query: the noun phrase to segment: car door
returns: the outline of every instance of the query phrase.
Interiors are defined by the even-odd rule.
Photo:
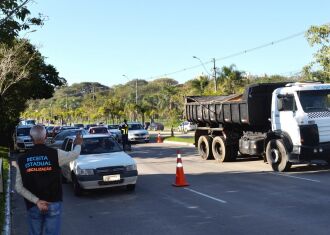
[[[63,164],[61,168],[63,176],[67,179],[71,180],[71,175],[70,164],[68,163],[64,165]],[[71,151],[72,150],[72,146],[73,140],[69,138],[66,138],[63,143],[61,147],[61,150],[67,151]]]

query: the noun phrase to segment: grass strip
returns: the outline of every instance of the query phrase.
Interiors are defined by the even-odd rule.
[[[165,137],[165,140],[170,141],[178,142],[189,143],[193,144],[194,142],[194,138],[193,136],[189,137],[177,137],[173,136],[175,137]]]
[[[3,174],[2,172],[3,180],[3,184],[4,192],[2,193],[0,193],[0,229],[2,230],[4,224],[5,218],[5,202],[7,187],[8,172],[9,166],[8,152],[8,148],[0,146],[0,158],[4,159],[3,160]]]

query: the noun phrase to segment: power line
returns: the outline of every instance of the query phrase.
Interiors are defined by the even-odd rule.
[[[204,63],[203,64],[204,67],[206,63],[207,64],[214,63],[214,61],[220,61],[224,60],[238,56],[252,52],[266,47],[272,46],[279,43],[298,37],[304,34],[305,34],[306,31],[301,31],[303,32],[296,33],[291,35],[274,41],[264,44],[248,49],[238,52],[222,57],[214,59],[211,60]],[[171,72],[156,76],[152,76],[144,79],[149,80],[150,80],[163,77],[167,77],[167,76],[183,72],[197,68],[203,66],[201,65],[195,65],[193,66],[192,66],[181,69]]]

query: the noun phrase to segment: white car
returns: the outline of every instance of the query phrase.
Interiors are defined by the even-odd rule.
[[[184,132],[193,131],[197,129],[197,125],[191,122],[185,121],[186,122],[182,122],[178,127],[178,130]]]
[[[93,135],[89,135],[83,136],[83,142],[80,156],[75,160],[66,165],[62,166],[62,175],[67,181],[72,182],[74,193],[76,196],[80,196],[84,190],[91,189],[125,186],[130,191],[134,191],[138,176],[137,166],[135,160],[123,151],[120,145],[110,135],[96,134]],[[64,151],[70,151],[74,148],[73,144],[75,137],[67,137],[62,147]]]
[[[21,150],[25,151],[32,148],[34,145],[32,141],[32,139],[30,135],[30,130],[32,126],[33,125],[18,125],[20,126],[16,126],[13,136],[14,147],[14,151],[18,152]]]
[[[142,124],[140,123],[131,122],[126,124],[128,124],[128,140],[131,142],[143,142],[148,143],[149,141],[149,132],[143,128]]]

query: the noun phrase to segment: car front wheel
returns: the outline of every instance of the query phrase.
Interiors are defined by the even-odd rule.
[[[80,185],[75,174],[72,174],[72,184],[75,197],[76,196],[81,196],[83,193],[83,189]]]
[[[136,184],[135,186],[135,184],[131,184],[126,186],[127,191],[134,191],[135,189]]]

